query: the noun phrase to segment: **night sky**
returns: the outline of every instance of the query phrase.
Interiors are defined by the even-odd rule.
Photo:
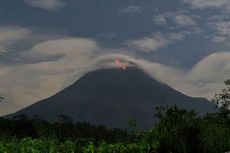
[[[118,60],[122,63],[131,63],[144,70],[153,77],[190,96],[197,97],[213,98],[214,94],[224,87],[223,81],[230,78],[230,0],[0,0],[0,93],[5,99],[0,105],[0,115],[14,112],[37,101],[50,96],[71,84],[87,72],[97,69],[117,66],[115,61]]]

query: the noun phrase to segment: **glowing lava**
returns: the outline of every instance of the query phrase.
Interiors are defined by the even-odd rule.
[[[115,61],[115,64],[119,65],[120,63],[120,62],[117,58]]]
[[[121,62],[118,58],[117,60],[116,58],[115,63],[118,67],[119,68],[123,70],[127,70],[128,66],[128,63]]]

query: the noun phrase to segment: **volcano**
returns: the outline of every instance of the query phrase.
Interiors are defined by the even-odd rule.
[[[158,121],[154,116],[156,112],[155,108],[159,106],[170,106],[175,105],[189,110],[194,109],[200,114],[202,114],[215,111],[215,105],[204,98],[195,98],[187,96],[170,87],[169,86],[154,79],[140,69],[133,67],[131,67],[125,70],[113,68],[93,71],[86,74],[70,86],[49,98],[45,99],[15,113],[12,115],[26,114],[29,116],[36,115],[40,115],[46,120],[51,121],[55,121],[58,115],[66,115],[72,117],[77,122],[88,122],[94,125],[104,125],[113,128],[129,128],[128,124],[129,118],[135,118],[137,122],[137,126],[142,129],[150,127]]]

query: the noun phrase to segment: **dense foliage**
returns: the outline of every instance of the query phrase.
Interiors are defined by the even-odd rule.
[[[214,102],[220,106],[219,112],[208,114],[204,116],[200,116],[194,111],[189,111],[176,106],[156,108],[158,113],[155,116],[159,118],[159,122],[151,129],[144,131],[137,131],[135,127],[137,126],[135,119],[132,118],[128,121],[131,127],[133,127],[133,131],[129,131],[116,129],[109,129],[103,126],[92,126],[87,123],[73,123],[73,120],[69,116],[60,115],[57,123],[49,123],[36,116],[30,119],[25,115],[20,115],[13,118],[13,120],[0,119],[0,153],[223,153],[230,150],[230,113],[229,109],[230,103],[230,88],[223,89],[222,93],[215,95]],[[230,86],[230,81],[226,81],[226,85]]]
[[[84,123],[62,122],[50,123],[38,118],[34,118],[30,119],[25,115],[20,115],[15,117],[14,116],[13,120],[8,120],[1,118],[0,121],[0,136],[3,137],[10,138],[14,137],[19,138],[19,139],[28,137],[33,138],[50,138],[50,137],[63,141],[67,139],[70,140],[83,139],[97,142],[105,140],[111,143],[119,141],[124,141],[126,140],[128,136],[128,132],[124,130],[116,129],[108,129],[104,126],[93,126],[88,123]]]
[[[7,153],[51,153],[55,152],[66,153],[127,153],[171,153],[220,153],[230,150],[230,124],[221,118],[222,118],[221,112],[211,114],[201,117],[196,114],[195,111],[189,111],[173,106],[174,107],[159,108],[157,115],[161,121],[152,129],[144,131],[129,131],[114,129],[108,129],[102,126],[91,126],[87,123],[58,122],[51,124],[42,120],[36,119],[28,119],[24,114],[12,120],[1,119],[0,124],[0,133],[1,137],[0,142],[0,152]]]

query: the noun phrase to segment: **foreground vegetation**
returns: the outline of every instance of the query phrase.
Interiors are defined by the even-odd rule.
[[[71,118],[62,115],[57,123],[51,123],[46,122],[36,115],[31,119],[24,115],[17,116],[12,120],[0,119],[0,153],[223,153],[230,150],[230,112],[229,108],[230,104],[230,87],[222,90],[222,93],[215,96],[214,102],[221,106],[218,112],[201,116],[197,115],[195,111],[190,111],[176,107],[177,106],[158,108],[156,116],[160,119],[157,125],[151,129],[144,131],[135,131],[136,127],[135,118],[130,121],[133,130],[129,131],[116,129],[108,129],[103,126],[92,126],[87,123],[73,123]],[[226,85],[230,85],[230,81],[226,81]]]
[[[153,128],[149,130],[140,132],[136,131],[129,131],[131,132],[115,129],[107,129],[102,126],[91,126],[86,123],[79,123],[75,124],[71,122],[50,124],[44,121],[25,120],[19,119],[12,121],[1,119],[0,126],[1,130],[0,149],[0,153],[170,153],[168,152],[177,153],[221,153],[230,150],[230,121],[228,117],[226,119],[220,112],[200,117],[193,111],[189,111],[175,107],[163,108],[159,109],[157,116],[160,118],[160,122]]]

